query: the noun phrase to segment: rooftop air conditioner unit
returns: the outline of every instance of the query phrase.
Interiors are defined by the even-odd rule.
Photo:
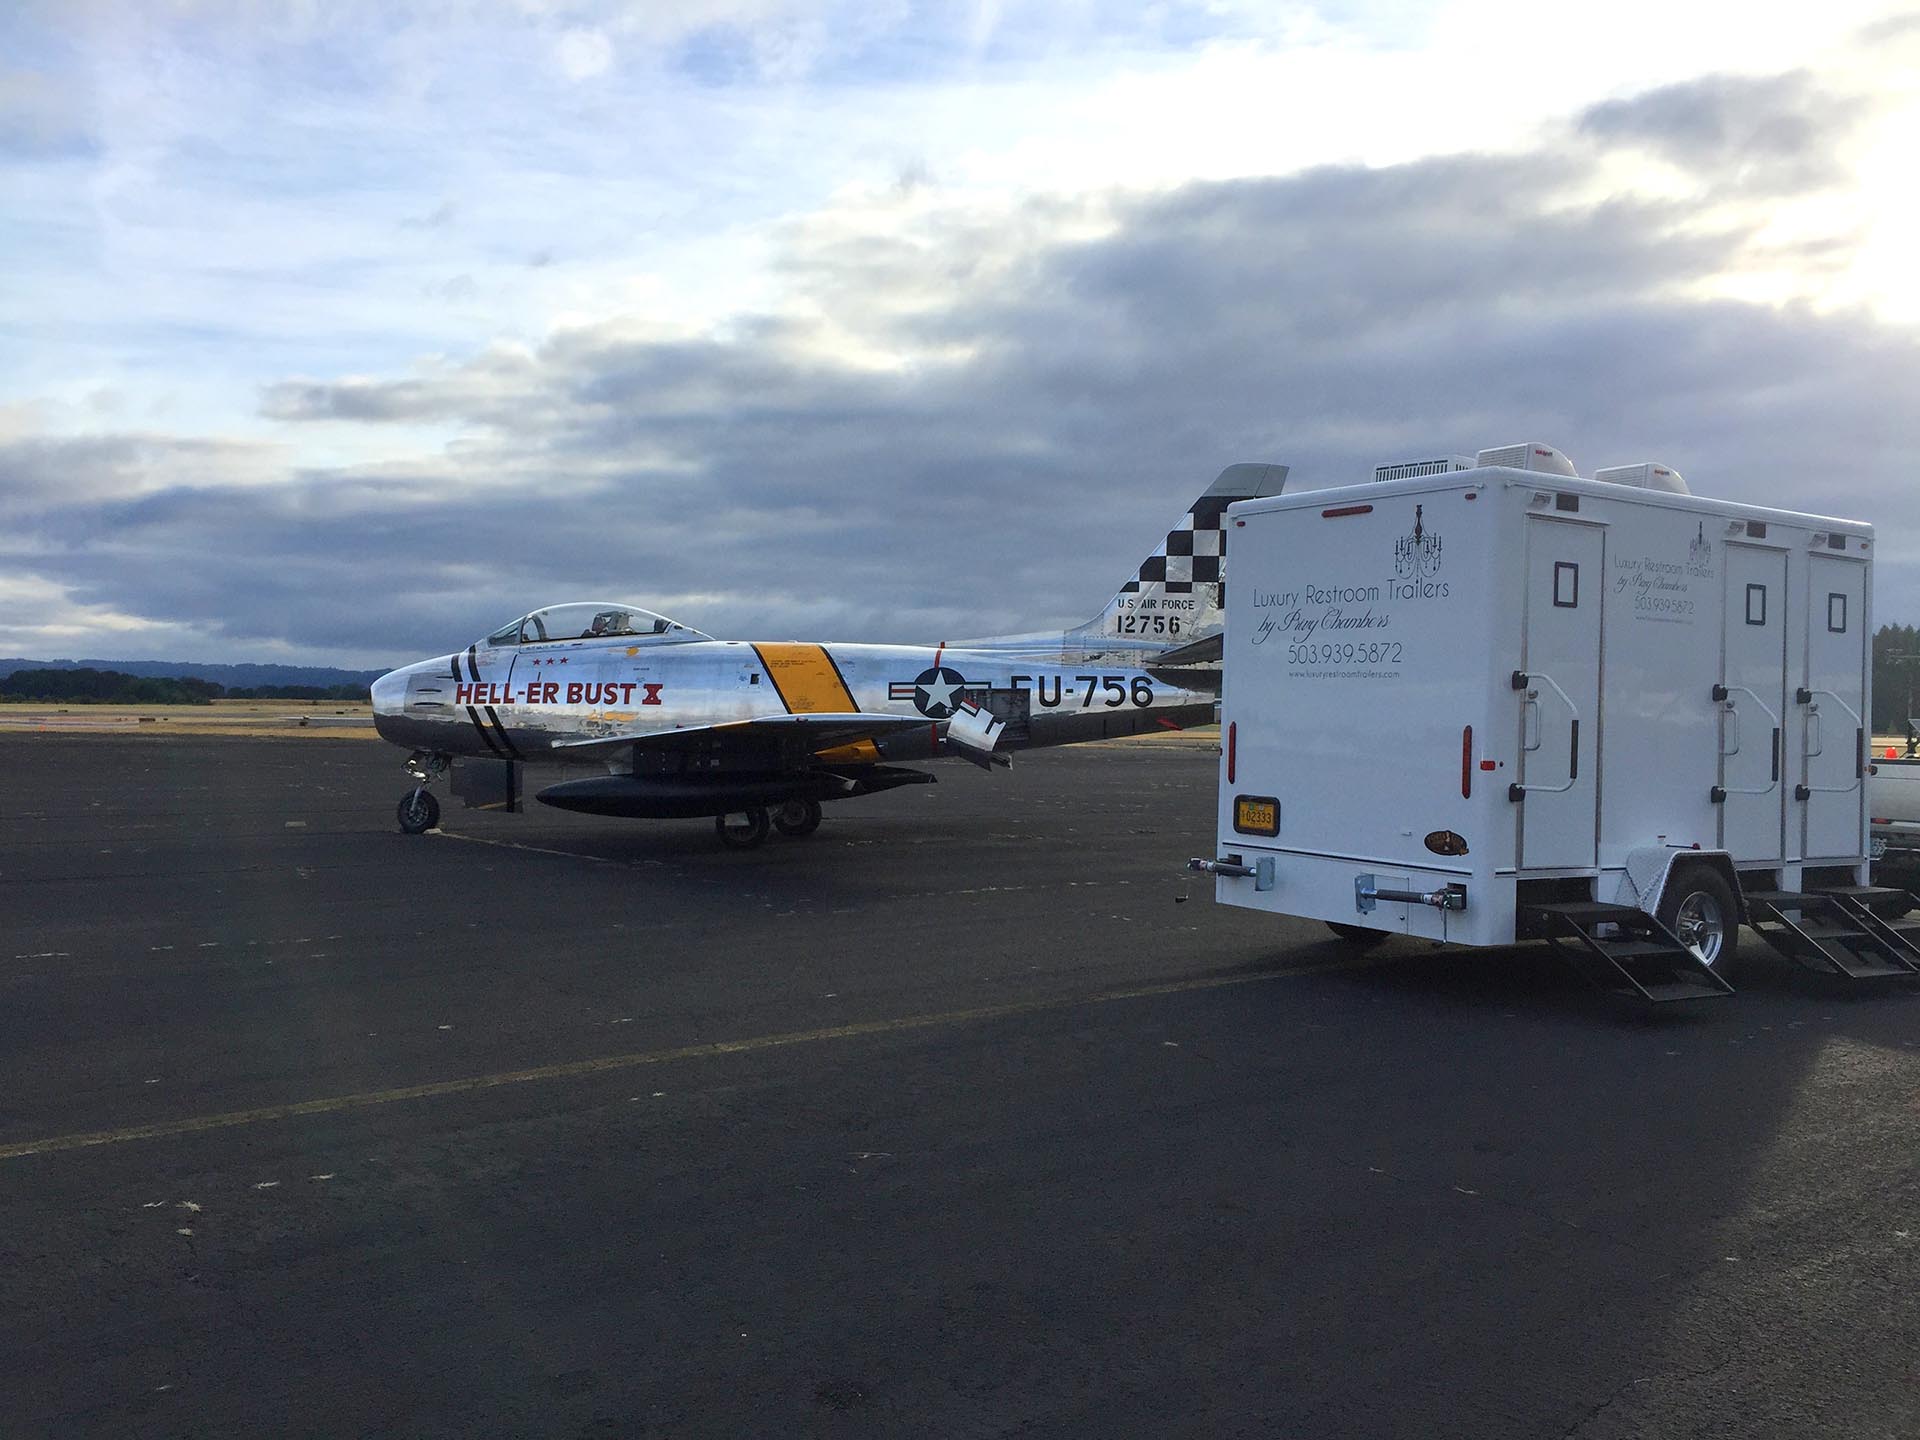
[[[1654,462],[1642,462],[1637,464],[1600,469],[1595,471],[1593,478],[1600,481],[1683,495],[1691,493],[1685,481],[1677,471]]]
[[[1377,466],[1372,474],[1375,482],[1398,480],[1473,469],[1476,465],[1472,457],[1453,455]]]
[[[1570,459],[1553,447],[1536,442],[1527,442],[1479,451],[1476,465],[1483,467],[1495,466],[1578,478],[1578,473]]]

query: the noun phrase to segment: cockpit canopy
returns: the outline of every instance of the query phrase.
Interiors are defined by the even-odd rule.
[[[487,637],[486,644],[498,646],[622,638],[631,643],[711,639],[706,635],[639,606],[621,602],[576,602],[540,608],[506,625]]]

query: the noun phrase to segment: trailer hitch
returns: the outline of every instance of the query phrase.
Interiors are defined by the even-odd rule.
[[[1445,911],[1464,911],[1467,901],[1465,885],[1450,884],[1438,890],[1428,891],[1380,887],[1374,874],[1356,875],[1354,883],[1356,910],[1360,913],[1371,913],[1377,902],[1423,904]]]
[[[1251,865],[1243,863],[1235,856],[1212,860],[1192,857],[1187,863],[1187,870],[1194,872],[1234,878],[1254,878],[1256,891],[1269,891],[1274,888],[1276,876],[1275,862],[1272,856],[1262,856]]]

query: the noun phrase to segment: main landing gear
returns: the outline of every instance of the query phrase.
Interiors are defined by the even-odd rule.
[[[426,788],[448,769],[449,756],[416,750],[405,763],[405,769],[419,783],[399,801],[396,812],[400,830],[406,834],[421,834],[437,825],[440,815],[440,806],[435,796]]]
[[[772,812],[772,824],[782,835],[792,838],[800,838],[810,835],[820,826],[822,818],[822,807],[818,801],[811,799],[794,799],[786,802]]]
[[[743,850],[756,848],[766,840],[770,827],[791,838],[803,838],[818,830],[822,817],[821,805],[814,799],[795,799],[781,803],[770,812],[766,807],[756,807],[715,816],[716,833],[723,844],[729,848]]]

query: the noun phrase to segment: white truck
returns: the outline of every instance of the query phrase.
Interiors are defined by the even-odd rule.
[[[1867,785],[1875,879],[1884,885],[1910,891],[1920,887],[1920,759],[1888,758],[1874,761]]]
[[[1191,864],[1215,876],[1218,902],[1323,921],[1354,944],[1398,934],[1479,947],[1545,937],[1602,987],[1651,1001],[1723,994],[1743,920],[1796,961],[1858,979],[1920,972],[1920,947],[1877,912],[1897,897],[1870,884],[1866,791],[1872,529],[1866,524],[1696,498],[1669,467],[1642,463],[1582,477],[1557,449],[1530,444],[1389,468],[1373,483],[1245,501],[1230,507],[1226,538],[1233,565],[1223,646],[1222,747],[1215,856]]]

